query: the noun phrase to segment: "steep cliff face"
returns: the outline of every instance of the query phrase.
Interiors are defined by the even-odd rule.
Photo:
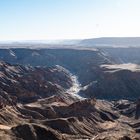
[[[99,68],[97,67],[102,64],[108,64],[112,63],[113,60],[109,57],[108,56],[103,54],[102,52],[97,49],[90,50],[86,49],[85,50],[75,49],[29,49],[25,48],[19,49],[21,48],[17,48],[13,49],[0,49],[0,59],[13,64],[18,64],[36,66],[53,66],[58,65],[62,66],[66,68],[71,72],[78,76],[79,79],[81,84],[84,85],[85,85],[92,81],[98,76],[98,72],[95,70]]]
[[[139,70],[140,66],[139,65],[131,64],[123,64],[119,65],[101,65],[99,70],[98,70],[100,74],[98,78],[94,81],[81,90],[81,95],[87,95],[87,97],[96,97],[102,99],[110,99],[108,100],[117,99],[135,99],[139,98],[140,94],[140,68]]]
[[[138,47],[125,47],[121,48],[117,47],[114,48],[109,47],[105,48],[102,48],[101,51],[105,51],[103,52],[109,55],[109,56],[113,58],[115,62],[119,64],[126,63],[131,63],[140,64],[140,54],[139,56],[140,52],[140,48]]]
[[[10,99],[15,102],[16,102],[16,99],[19,102],[30,102],[37,99],[44,97],[47,97],[65,92],[66,90],[72,86],[72,81],[69,72],[63,68],[59,66],[50,67],[26,67],[18,65],[11,65],[7,63],[1,61],[0,64],[0,84],[1,96],[0,100],[3,100],[1,101],[6,102],[7,99],[10,105]],[[3,98],[4,96],[4,100]]]

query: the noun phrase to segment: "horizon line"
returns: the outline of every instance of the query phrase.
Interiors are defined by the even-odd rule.
[[[64,38],[60,39],[22,39],[24,40],[20,39],[12,39],[4,40],[0,40],[0,42],[27,42],[32,41],[30,42],[34,41],[37,42],[35,41],[39,42],[37,41],[67,41],[74,40],[72,41],[76,40],[74,41],[79,40],[93,39],[108,38],[140,38],[140,36],[111,36],[113,37],[109,36],[105,36],[107,37],[98,37],[84,38],[74,38],[76,39],[70,38],[66,38],[62,39]]]

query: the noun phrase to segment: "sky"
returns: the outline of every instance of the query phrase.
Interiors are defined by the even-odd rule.
[[[7,40],[47,40],[68,39],[80,39],[102,37],[136,37],[140,36],[140,0],[0,0],[0,40],[4,41]]]

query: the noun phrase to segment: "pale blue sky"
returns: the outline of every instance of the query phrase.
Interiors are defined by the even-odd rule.
[[[140,36],[140,0],[0,0],[0,40],[31,40],[64,39],[75,39],[88,38],[114,36]]]

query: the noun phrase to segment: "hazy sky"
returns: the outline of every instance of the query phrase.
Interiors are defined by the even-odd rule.
[[[60,39],[75,39],[100,37],[113,36],[140,36],[140,0],[0,0],[0,40],[29,40]]]

